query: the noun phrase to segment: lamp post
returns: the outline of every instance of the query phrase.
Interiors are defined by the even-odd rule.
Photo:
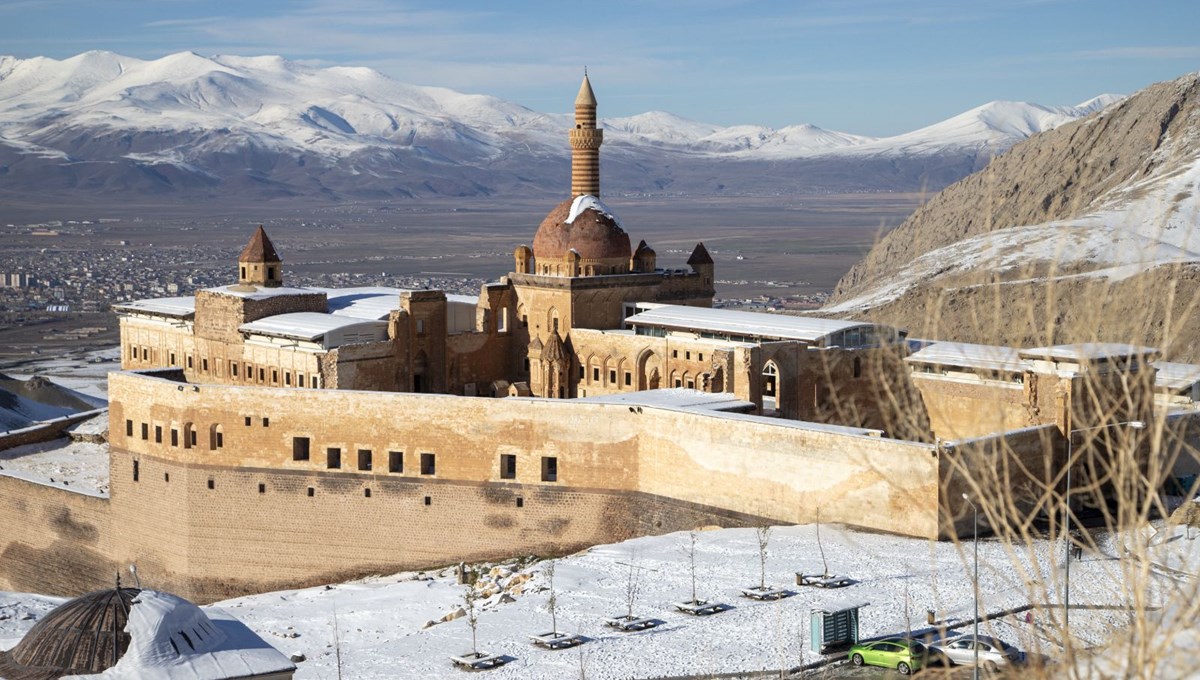
[[[962,497],[972,507],[974,515],[974,531],[973,535],[974,553],[974,635],[973,643],[974,661],[973,680],[979,680],[979,592],[978,549],[978,510],[967,493],[963,493]]]
[[[1067,444],[1065,508],[1065,531],[1066,557],[1064,577],[1064,644],[1069,636],[1070,571],[1072,545],[1071,540],[1071,509],[1070,505],[1071,485],[1071,469],[1073,465],[1073,435],[1080,433],[1120,426],[1128,426],[1133,429],[1141,429],[1145,427],[1145,421],[1134,420],[1072,430],[1067,433]]]

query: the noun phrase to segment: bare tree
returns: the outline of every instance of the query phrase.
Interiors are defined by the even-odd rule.
[[[635,566],[632,562],[628,564],[629,572],[625,590],[625,596],[627,607],[627,619],[634,619],[633,610],[639,590],[639,586],[640,568]]]
[[[556,618],[557,599],[554,582],[555,570],[556,564],[555,560],[548,560],[543,568],[547,578],[549,587],[549,595],[547,603],[547,608],[552,618],[552,625],[551,634],[556,636],[558,632]]]
[[[823,577],[828,578],[830,575],[820,535],[820,511],[818,508],[815,515],[816,519],[816,538],[823,564]]]
[[[770,536],[771,527],[769,525],[757,526],[755,531],[760,560],[760,590],[766,590],[765,575],[765,568],[768,551],[768,544]]]
[[[696,531],[693,530],[688,532],[688,542],[683,546],[682,550],[689,560],[689,564],[691,581],[691,597],[690,602],[694,604],[698,602],[696,594],[696,564],[695,560],[696,550],[696,540],[697,536]]]
[[[472,638],[472,654],[477,657],[479,656],[477,645],[477,634],[478,614],[477,603],[478,595],[473,586],[467,585],[463,596],[465,615],[468,624],[471,630]]]

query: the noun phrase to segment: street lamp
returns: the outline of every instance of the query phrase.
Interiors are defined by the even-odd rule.
[[[1146,426],[1144,421],[1134,420],[1072,430],[1067,433],[1067,459],[1065,503],[1065,531],[1066,557],[1064,579],[1064,644],[1069,634],[1070,573],[1071,553],[1071,509],[1070,505],[1071,485],[1071,473],[1073,454],[1073,434],[1127,425],[1132,429],[1142,429]]]
[[[963,493],[962,498],[972,507],[974,514],[974,534],[973,538],[974,550],[974,638],[973,642],[974,662],[973,680],[979,680],[979,587],[978,554],[978,510],[967,493]]]

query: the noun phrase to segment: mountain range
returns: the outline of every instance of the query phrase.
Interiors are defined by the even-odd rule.
[[[277,57],[201,56],[187,51],[148,61],[95,50],[66,59],[0,57],[0,196],[27,201],[164,197],[184,201],[290,198],[336,201],[435,196],[525,196],[563,193],[568,180],[570,114],[541,113],[494,97],[403,84],[365,67],[318,68]],[[605,192],[619,194],[756,195],[874,191],[936,190],[987,165],[994,156],[1029,136],[1090,115],[1121,98],[1106,94],[1074,107],[1050,107],[1018,102],[992,102],[933,125],[897,136],[877,138],[825,130],[805,123],[776,129],[753,125],[717,126],[657,112],[601,120],[606,132],[603,160]]]

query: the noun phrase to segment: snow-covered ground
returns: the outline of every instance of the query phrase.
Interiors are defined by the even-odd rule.
[[[79,353],[73,352],[63,357],[49,358],[3,370],[5,374],[17,379],[26,380],[35,376],[42,376],[61,386],[74,390],[85,396],[99,408],[107,404],[107,376],[110,371],[120,370],[120,347],[112,347],[104,349]]]
[[[819,529],[830,570],[858,580],[848,588],[828,591],[794,586],[794,572],[823,572],[815,525],[773,528],[770,537],[767,582],[791,588],[797,595],[777,602],[754,602],[738,596],[739,588],[759,584],[758,552],[754,529],[729,529],[698,532],[696,556],[697,596],[732,604],[733,610],[700,619],[675,612],[671,604],[691,598],[687,532],[643,538],[597,547],[557,561],[558,629],[591,638],[576,650],[548,651],[533,646],[526,636],[550,630],[544,562],[487,565],[476,591],[485,596],[478,620],[478,648],[511,658],[506,666],[486,673],[489,678],[553,679],[579,677],[581,662],[590,678],[654,677],[795,667],[818,659],[807,650],[809,610],[830,602],[864,601],[861,634],[871,636],[923,630],[927,608],[950,625],[968,620],[973,609],[971,545],[863,533],[829,525]],[[461,677],[448,658],[471,650],[471,632],[464,616],[429,626],[462,606],[464,590],[451,570],[383,576],[332,586],[263,594],[218,603],[286,654],[305,654],[296,678],[335,678],[339,647],[343,677],[367,678]],[[981,611],[994,612],[1014,607],[1059,602],[1062,544],[1038,543],[1015,552],[996,541],[980,542]],[[1108,541],[1101,553],[1087,554],[1072,566],[1072,604],[1120,605],[1123,579],[1120,541]],[[1056,614],[1035,609],[1030,622],[1021,613],[986,623],[981,627],[1035,655],[1055,655],[1055,628],[1042,619]],[[0,649],[9,647],[59,600],[29,594],[0,593]],[[1128,622],[1128,615],[1117,610],[1072,610],[1071,629],[1085,646],[1099,645]],[[603,619],[625,613],[629,566],[636,565],[641,576],[633,613],[662,620],[662,625],[644,632],[618,633],[604,627]],[[1155,555],[1194,574],[1200,561],[1200,541],[1163,540]],[[1155,602],[1170,600],[1179,575],[1160,571],[1148,593]],[[153,574],[142,573],[143,584],[153,587]]]
[[[107,443],[74,442],[64,438],[51,441],[0,450],[0,474],[15,477],[66,488],[80,493],[107,496],[109,489],[109,449]]]

